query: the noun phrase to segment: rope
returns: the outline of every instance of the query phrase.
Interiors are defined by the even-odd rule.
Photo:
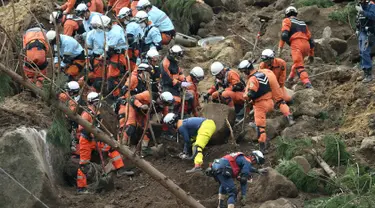
[[[0,170],[4,173],[16,183],[21,187],[32,196],[44,206],[44,207],[49,208],[49,206],[48,206],[37,197],[33,194],[19,182],[9,174],[3,169],[0,166]]]

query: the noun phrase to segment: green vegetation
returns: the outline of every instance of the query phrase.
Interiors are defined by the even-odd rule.
[[[313,171],[309,171],[307,174],[304,172],[302,167],[294,161],[292,160],[281,160],[279,164],[276,168],[276,170],[280,173],[285,176],[295,184],[298,189],[307,192],[313,193],[318,191],[318,186],[320,181],[317,174]]]
[[[311,6],[316,5],[320,8],[327,8],[332,6],[335,4],[330,0],[297,0],[296,2],[296,6],[298,7]]]
[[[323,140],[324,140],[325,146],[325,151],[323,154],[323,159],[330,165],[336,166],[345,165],[347,164],[350,158],[350,154],[346,151],[346,146],[339,136],[337,135],[326,135]]]
[[[47,137],[47,141],[59,147],[65,148],[68,149],[70,148],[71,136],[71,135],[68,130],[69,126],[67,121],[64,115],[60,112],[56,112],[53,116],[53,122],[49,129],[48,128]]]
[[[293,158],[295,156],[302,155],[304,154],[306,149],[308,149],[312,147],[312,143],[310,139],[292,139],[280,137],[278,137],[276,141],[276,153],[278,158],[283,159],[289,160]]]
[[[333,20],[350,25],[352,29],[355,29],[356,27],[356,18],[357,12],[355,8],[355,2],[349,2],[343,9],[339,9],[330,13],[328,17],[332,20]]]
[[[0,101],[3,101],[4,98],[9,95],[13,93],[13,88],[11,87],[11,83],[12,81],[10,77],[3,73],[0,73]]]

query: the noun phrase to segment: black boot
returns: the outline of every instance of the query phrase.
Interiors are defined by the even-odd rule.
[[[372,75],[372,68],[367,68],[363,70],[365,71],[364,72],[365,76],[363,80],[362,79],[362,83],[368,83],[372,81],[373,80]]]

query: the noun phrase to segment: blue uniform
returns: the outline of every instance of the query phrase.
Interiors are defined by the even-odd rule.
[[[215,160],[212,165],[212,169],[215,174],[215,178],[219,181],[220,185],[219,190],[219,194],[228,194],[228,204],[235,204],[237,197],[237,190],[233,179],[238,175],[226,175],[226,170],[233,170],[229,160],[225,158],[218,159],[220,160]],[[252,166],[251,162],[246,159],[244,155],[239,155],[235,158],[235,162],[240,169],[239,171],[239,175],[247,177],[253,172],[258,171]],[[246,197],[247,187],[247,182],[245,183],[241,183],[241,195]]]
[[[108,37],[108,43],[107,41],[108,46],[113,48],[116,50],[127,49],[125,35],[125,33],[122,27],[118,25],[113,25],[111,29],[108,33],[107,35]]]
[[[78,56],[82,54],[83,50],[82,46],[79,44],[77,40],[70,36],[64,35],[60,35],[60,57],[70,57],[73,59]],[[57,54],[54,59],[54,63],[58,63],[58,59]],[[68,63],[61,62],[61,66],[63,67]],[[56,52],[58,51],[56,50],[55,50]]]
[[[159,32],[164,32],[174,30],[174,26],[172,22],[168,16],[167,17],[166,13],[154,6],[152,6],[152,8],[148,13],[149,20],[151,20],[155,27],[156,27],[161,31]]]
[[[194,117],[192,118],[184,119],[181,126],[178,129],[179,132],[183,137],[185,145],[184,146],[184,152],[187,152],[187,150],[191,145],[191,143],[190,138],[195,137],[197,136],[199,128],[200,128],[202,123],[207,119],[205,118],[198,117]]]
[[[139,24],[133,21],[131,22],[130,23],[126,25],[126,33],[129,34],[133,35],[134,37],[134,39],[140,39],[143,35],[143,31]]]
[[[91,12],[88,20],[84,19],[83,21],[83,25],[86,32],[83,34],[81,34],[85,37],[90,30],[91,32],[92,27],[91,29],[91,24],[92,18],[96,15],[102,16],[102,14],[97,12]]]
[[[144,42],[145,45],[142,48],[142,52],[147,52],[150,48],[154,47],[156,49],[160,50],[162,39],[161,33],[160,32],[156,27],[152,25],[148,25],[144,30],[143,38]]]
[[[371,50],[374,45],[375,25],[375,5],[372,1],[367,4],[362,4],[363,11],[364,12],[358,15],[357,24],[357,29],[359,32],[359,40],[360,58],[361,56],[360,64],[362,69],[367,70],[371,69],[372,67]],[[368,38],[370,34],[372,37]]]
[[[86,44],[89,50],[88,51],[89,55],[93,55],[97,56],[104,55],[104,51],[105,49],[104,45],[105,41],[104,31],[100,29],[95,29],[88,32],[86,39]],[[108,35],[106,34],[107,39],[108,39]]]

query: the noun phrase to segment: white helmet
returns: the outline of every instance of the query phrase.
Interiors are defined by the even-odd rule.
[[[169,92],[165,91],[167,92],[163,92],[160,96],[161,100],[166,103],[170,104],[170,105],[174,103],[174,99],[173,95]]]
[[[117,16],[120,20],[121,19],[131,15],[132,13],[131,9],[127,7],[122,7]]]
[[[145,22],[143,21],[147,21],[148,17],[148,14],[144,11],[138,11],[135,16],[135,17],[138,21],[138,23]]]
[[[103,20],[99,15],[95,15],[94,17],[93,15],[92,21],[91,19],[90,25],[96,27],[102,26],[102,20]]]
[[[146,55],[146,58],[151,58],[159,56],[159,52],[154,48],[152,48],[149,50],[148,51]]]
[[[202,68],[200,67],[195,67],[190,71],[190,75],[196,79],[196,80],[200,81],[204,79],[204,72]]]
[[[263,59],[271,59],[275,58],[275,54],[273,50],[269,49],[266,49],[262,52],[261,57]]]
[[[258,150],[256,150],[252,152],[251,155],[254,156],[257,163],[258,164],[264,164],[265,160],[264,156],[262,152]]]
[[[139,10],[143,10],[145,7],[150,6],[152,5],[149,0],[139,0],[136,7],[138,11]]]
[[[214,76],[218,75],[224,68],[224,65],[220,62],[214,62],[211,66],[211,74]]]
[[[88,8],[86,4],[85,3],[81,3],[76,7],[75,11],[78,12],[84,12],[88,10]]]
[[[55,11],[51,13],[49,19],[50,20],[49,23],[52,24],[53,24],[56,19],[56,23],[57,21],[60,17],[60,14],[62,14],[56,11]]]
[[[87,100],[90,104],[91,103],[99,101],[99,94],[96,92],[90,92],[87,96]]]
[[[68,91],[71,92],[78,92],[80,88],[79,83],[75,81],[70,81],[68,84]]]
[[[100,16],[102,22],[104,27],[108,27],[111,22],[111,20],[108,16],[104,15],[102,16]]]
[[[48,31],[46,34],[46,38],[47,36],[48,41],[53,41],[56,37],[56,32],[53,30]]]
[[[164,117],[163,122],[166,124],[173,125],[177,120],[177,115],[173,113],[169,113]]]
[[[145,71],[149,69],[151,67],[146,63],[142,63],[138,65],[138,71]]]
[[[298,12],[296,8],[292,6],[290,6],[285,10],[285,14],[287,15],[291,13],[292,12],[296,13],[297,15],[298,13]]]
[[[253,63],[247,60],[243,60],[243,62],[242,60],[238,66],[238,70],[240,71],[243,71],[251,69],[254,69],[253,64]]]
[[[176,54],[184,52],[183,51],[183,50],[180,45],[174,45],[170,48],[169,52],[172,53],[176,53]]]

